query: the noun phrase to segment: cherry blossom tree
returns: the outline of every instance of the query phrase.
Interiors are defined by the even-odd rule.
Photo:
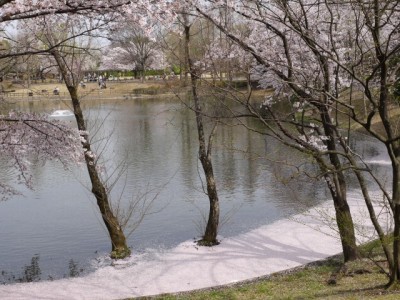
[[[190,75],[191,84],[191,88],[194,104],[194,110],[196,117],[196,121],[199,145],[199,159],[202,165],[206,180],[206,193],[209,199],[209,211],[206,228],[201,240],[197,243],[201,245],[212,246],[218,244],[217,236],[218,232],[220,215],[219,201],[217,187],[213,169],[212,158],[212,148],[213,138],[217,127],[217,123],[215,123],[208,137],[208,142],[205,136],[203,109],[204,105],[200,99],[197,86],[200,77],[200,73],[191,56],[190,47],[191,25],[188,14],[182,13],[181,20],[184,30],[184,44],[185,56],[187,59],[188,70]]]
[[[149,69],[156,64],[160,49],[158,44],[140,28],[129,28],[125,27],[121,29],[113,30],[109,35],[109,39],[111,43],[108,51],[114,54],[113,57],[118,63],[128,66],[132,66],[132,70],[137,74],[140,75],[141,80],[144,81],[146,69]]]
[[[34,19],[41,16],[52,15],[76,15],[92,17],[106,17],[111,19],[116,17],[120,20],[134,24],[145,29],[149,28],[149,20],[153,20],[150,24],[154,24],[154,20],[164,23],[168,23],[170,19],[174,17],[177,5],[176,1],[164,1],[138,0],[134,1],[120,0],[91,0],[87,1],[83,0],[49,0],[41,1],[19,0],[4,0],[0,2],[0,23],[5,29],[7,24],[12,24],[13,21]],[[48,52],[48,49],[31,49],[28,51],[13,52],[11,48],[7,53],[1,53],[0,58],[20,56],[44,53]],[[54,47],[58,46],[60,44],[55,44]],[[59,43],[64,42],[60,39]]]
[[[337,214],[337,221],[339,229],[346,261],[356,259],[359,257],[355,239],[354,226],[351,217],[350,211],[346,199],[346,185],[339,157],[336,153],[336,147],[335,143],[328,143],[331,149],[322,149],[324,150],[330,150],[329,159],[328,161],[323,160],[321,156],[319,157],[320,167],[325,169],[324,176],[333,197]],[[198,11],[205,17],[212,22],[224,32],[233,40],[246,50],[250,48],[247,44],[247,38],[244,39],[246,42],[239,38],[238,38],[219,22],[218,14],[215,14],[214,11],[207,11],[207,14],[198,7]],[[323,144],[322,140],[310,141],[304,135],[303,139],[299,138],[294,139],[301,145],[296,145],[298,149],[305,147],[308,149],[312,148],[318,155],[321,151],[320,144]],[[321,106],[321,114],[328,115],[324,118],[328,120],[329,112],[327,107]],[[328,131],[325,135],[329,134],[333,137],[336,133],[330,129],[332,127],[327,126]],[[248,106],[249,102],[245,102],[245,103],[252,113],[256,111],[250,106]],[[263,60],[258,62],[260,65],[262,62],[265,66],[266,62]],[[325,138],[325,141],[329,141],[329,138]],[[261,115],[256,113],[261,119]],[[247,51],[252,54],[254,52]],[[267,87],[265,83],[263,87]],[[268,82],[268,87],[271,85]]]
[[[6,115],[0,115],[0,147],[3,158],[7,158],[7,164],[16,169],[18,173],[17,180],[29,187],[32,187],[32,177],[29,172],[29,158],[39,159],[40,161],[57,160],[62,162],[65,167],[74,164],[82,162],[83,157],[79,148],[79,132],[63,123],[55,120],[50,120],[45,115],[11,112]],[[3,200],[14,194],[19,192],[10,185],[0,182],[0,193]]]
[[[244,51],[229,39],[211,22],[203,18],[194,18],[190,28],[192,32],[189,47],[193,61],[196,63],[196,68],[200,70],[202,75],[206,77],[211,77],[215,86],[217,81],[231,83],[234,75],[237,74],[248,76],[248,71],[252,57]],[[180,73],[183,78],[183,86],[188,85],[188,73],[187,59],[185,56],[184,37],[182,34],[183,30],[181,22],[177,22],[173,26],[169,28],[160,39],[162,48],[165,53],[166,58],[171,66],[179,66]],[[249,33],[250,29],[230,21],[229,26],[236,27],[244,36]]]
[[[84,1],[78,0],[64,1],[29,1],[15,0],[13,1],[0,1],[0,24],[5,25],[3,23],[17,20],[27,22],[22,24],[29,25],[34,37],[39,39],[45,47],[30,47],[21,51],[13,51],[13,49],[0,53],[0,59],[12,57],[22,57],[27,55],[50,54],[58,65],[71,97],[75,115],[80,133],[80,141],[84,151],[84,156],[92,185],[92,190],[97,200],[100,211],[111,238],[112,244],[112,257],[121,258],[130,254],[123,231],[117,219],[113,214],[108,201],[107,191],[99,175],[96,163],[97,159],[91,147],[89,136],[77,93],[78,85],[82,78],[83,57],[87,50],[82,44],[86,37],[95,33],[100,34],[101,25],[113,21],[117,17],[145,26],[149,16],[157,16],[160,20],[169,16],[171,2],[133,1]],[[7,137],[11,136],[11,143],[19,143],[27,148],[30,142],[33,149],[46,150],[35,145],[41,139],[21,139],[24,135],[18,134],[17,127],[12,127],[12,118],[4,118],[5,122],[2,123],[2,130],[5,134],[3,139],[7,144]],[[36,115],[29,115],[21,122],[29,128],[44,122]],[[24,151],[13,151],[8,152],[14,155],[22,177],[26,177],[25,169],[21,158],[17,155],[24,155]],[[51,153],[58,158],[60,146],[55,143],[47,143],[48,149],[45,157],[50,158]],[[35,131],[35,136],[42,134],[44,138],[52,137],[51,126],[46,127],[42,126]],[[63,149],[69,149],[72,143],[68,141]],[[16,125],[20,123],[16,118]],[[50,148],[54,144],[54,149]]]
[[[221,82],[215,82],[221,72],[220,62],[230,66],[230,72],[241,66],[240,71],[247,68],[251,57],[239,47],[231,42],[230,53],[221,45],[221,36],[216,34],[217,30],[213,24],[205,19],[196,17],[193,11],[186,7],[178,16],[176,24],[164,41],[163,47],[170,57],[176,57],[181,67],[181,75],[183,71],[189,83],[191,95],[190,101],[182,102],[195,113],[199,145],[198,154],[205,180],[203,186],[204,193],[208,196],[209,204],[208,216],[202,237],[198,244],[211,246],[218,244],[217,236],[219,228],[220,216],[219,200],[217,186],[212,159],[212,153],[215,134],[218,126],[221,122],[220,118],[226,110],[222,94],[217,87]],[[208,75],[210,74],[217,75],[210,81]],[[206,79],[202,80],[203,74]]]
[[[130,254],[130,250],[126,242],[126,238],[118,218],[114,213],[109,198],[108,188],[101,175],[100,167],[98,163],[98,158],[93,147],[88,130],[87,121],[84,116],[80,103],[78,91],[79,84],[83,77],[85,62],[91,48],[91,39],[84,36],[95,30],[99,30],[108,21],[97,23],[88,29],[86,20],[82,20],[81,16],[43,16],[38,20],[24,22],[25,26],[30,28],[33,35],[42,43],[42,47],[49,49],[49,53],[58,67],[70,95],[77,126],[81,133],[80,140],[84,156],[92,187],[91,188],[92,192],[96,199],[99,210],[110,237],[112,247],[111,258],[124,258]],[[60,32],[65,42],[59,44],[60,37]],[[59,30],[60,26],[62,28],[68,28],[68,32]]]
[[[127,71],[132,70],[135,68],[135,64],[131,61],[127,62],[125,59],[126,52],[123,48],[119,47],[108,47],[104,52],[102,56],[101,68],[107,70],[122,70]]]
[[[343,163],[343,158],[347,159],[357,176],[373,221],[379,231],[379,224],[369,201],[368,188],[359,175],[364,171],[370,171],[350,146],[340,129],[346,127],[344,121],[351,119],[365,129],[374,137],[385,144],[392,162],[393,178],[391,191],[383,191],[393,210],[395,225],[393,255],[387,254],[390,267],[391,284],[399,279],[399,237],[400,232],[399,203],[399,139],[393,107],[397,105],[390,92],[392,83],[396,80],[393,63],[399,52],[399,16],[398,1],[353,1],[339,2],[290,1],[208,1],[201,4],[193,3],[200,14],[214,23],[229,37],[254,57],[258,65],[257,69],[261,86],[272,86],[275,91],[275,97],[265,101],[263,106],[277,126],[270,130],[280,129],[274,136],[285,142],[289,139],[292,146],[307,149],[320,149],[313,154],[323,171],[323,176],[327,182],[335,205],[338,226],[341,234],[345,260],[357,258],[353,229],[349,226],[351,217],[346,198],[346,183],[343,175],[348,166]],[[252,34],[245,38],[238,36],[237,31],[224,27],[213,11],[226,7],[253,27]],[[271,101],[285,101],[291,108],[284,118],[273,107]],[[361,114],[354,100],[356,93],[361,93],[368,103]],[[301,132],[296,136],[282,125],[289,124]],[[382,243],[385,239],[384,232],[379,232]],[[256,114],[254,107],[247,106]],[[321,165],[321,158],[325,158]]]

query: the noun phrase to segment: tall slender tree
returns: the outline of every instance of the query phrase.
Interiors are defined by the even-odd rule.
[[[199,145],[199,159],[203,168],[206,180],[206,189],[209,200],[209,211],[206,228],[202,238],[198,243],[201,245],[210,246],[218,244],[217,235],[218,234],[220,210],[219,205],[219,200],[217,191],[217,187],[214,174],[212,162],[212,144],[215,131],[217,127],[216,122],[209,136],[207,144],[204,128],[203,113],[202,103],[198,93],[198,86],[199,74],[195,66],[190,53],[190,46],[191,26],[188,14],[182,14],[182,22],[184,30],[184,44],[191,84],[191,90],[194,103],[194,110],[196,117],[196,121]]]
[[[93,27],[88,28],[86,22],[81,17],[65,16],[42,16],[39,22],[24,22],[25,28],[30,28],[32,36],[42,43],[42,47],[49,49],[49,53],[60,71],[63,80],[69,92],[78,129],[81,136],[80,140],[85,161],[91,184],[91,190],[96,199],[99,210],[110,237],[112,249],[111,254],[111,258],[124,258],[130,254],[130,250],[127,244],[123,229],[118,218],[113,212],[109,197],[108,189],[100,174],[100,167],[98,164],[98,158],[92,145],[89,131],[86,120],[83,113],[78,92],[79,84],[83,78],[85,62],[91,48],[91,39],[85,37],[95,30],[98,30],[107,24],[107,19],[103,22],[93,23]]]

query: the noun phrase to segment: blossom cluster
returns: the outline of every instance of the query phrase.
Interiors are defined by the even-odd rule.
[[[83,157],[80,142],[80,136],[77,130],[60,121],[48,119],[45,115],[26,113],[10,112],[9,114],[0,116],[0,149],[3,158],[7,158],[9,164],[13,166],[19,174],[18,180],[28,186],[31,186],[31,177],[29,173],[29,166],[32,159],[36,161],[59,160],[66,168],[72,164],[76,164],[81,162]],[[0,184],[0,189],[4,192],[11,188],[4,184]]]
[[[327,146],[325,145],[325,141],[329,140],[329,137],[321,135],[318,135],[312,134],[310,135],[300,135],[299,138],[307,144],[313,148],[319,151],[325,151],[327,150]]]
[[[233,14],[232,20],[241,20],[241,25],[252,29],[249,35],[239,38],[251,52],[263,61],[257,61],[270,70],[260,75],[255,68],[261,86],[278,88],[295,82],[303,91],[307,91],[311,97],[319,98],[322,86],[332,95],[337,95],[342,91],[358,81],[362,82],[378,63],[375,53],[375,45],[379,45],[382,51],[388,52],[397,50],[400,33],[398,26],[400,19],[396,1],[379,1],[380,17],[375,19],[373,10],[368,2],[352,1],[336,3],[307,0],[303,1],[271,1],[255,0],[243,1],[235,0],[207,1],[203,4],[193,0],[186,0],[210,17],[232,35],[235,31],[226,26],[218,15],[219,11],[224,10],[224,14]],[[368,84],[379,83],[379,78],[370,77]],[[373,33],[374,29],[380,32]]]

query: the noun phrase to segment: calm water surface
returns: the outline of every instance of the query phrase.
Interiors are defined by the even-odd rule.
[[[121,199],[122,203],[141,197],[148,200],[156,197],[151,208],[151,213],[128,239],[134,253],[143,252],[149,249],[167,249],[187,240],[198,237],[204,224],[203,217],[207,210],[207,198],[202,191],[201,168],[197,158],[197,134],[192,112],[188,111],[178,101],[148,99],[121,102],[85,102],[85,111],[92,127],[91,132],[98,132],[94,138],[105,159],[105,164],[109,169],[125,161],[128,170],[116,184],[112,194],[114,199]],[[24,193],[0,204],[0,279],[2,283],[20,279],[26,280],[26,273],[33,272],[33,280],[57,278],[89,272],[95,268],[98,260],[110,251],[110,243],[93,198],[85,168],[74,166],[69,170],[65,170],[56,162],[48,162],[44,165],[33,165],[31,171],[34,177],[34,191],[18,187]],[[239,126],[219,126],[215,142],[213,160],[220,196],[223,223],[220,232],[221,236],[233,236],[300,211],[327,199],[325,187],[321,182],[308,182],[304,179],[288,180],[292,172],[276,161],[298,162],[302,158],[271,140],[267,140]],[[56,109],[68,109],[65,104],[57,102],[31,102],[12,106],[19,110],[49,113]],[[381,149],[371,142],[363,141],[358,147],[365,150],[364,156],[380,158]],[[16,175],[12,169],[6,168],[3,161],[1,180],[11,183]],[[73,126],[75,120],[64,118]]]

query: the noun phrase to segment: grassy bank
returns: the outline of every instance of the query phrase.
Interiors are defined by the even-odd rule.
[[[378,270],[373,267],[357,270],[342,277],[336,285],[331,285],[327,283],[331,276],[339,267],[339,261],[332,259],[318,265],[310,265],[298,270],[293,271],[287,274],[279,274],[273,275],[266,279],[261,279],[254,282],[243,283],[231,286],[174,295],[163,295],[156,297],[141,298],[144,299],[161,299],[165,300],[180,299],[200,300],[201,299],[264,299],[400,299],[400,292],[397,290],[385,290],[384,285],[387,281],[387,277]]]

